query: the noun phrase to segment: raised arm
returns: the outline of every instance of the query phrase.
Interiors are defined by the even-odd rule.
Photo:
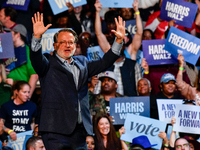
[[[38,39],[39,39],[43,36],[41,35],[46,32],[46,30],[53,24],[48,24],[45,28],[43,21],[43,14],[39,15],[41,14],[38,12],[34,14],[34,17],[32,17],[33,29],[33,34],[34,32],[33,36]]]
[[[109,43],[106,38],[106,37],[102,32],[101,22],[100,17],[100,12],[102,4],[101,4],[99,0],[96,0],[95,4],[94,5],[96,9],[95,24],[95,33],[97,37],[98,42],[100,47],[103,51],[105,54],[111,47]]]
[[[43,14],[41,14],[38,12],[34,14],[34,17],[32,17],[33,27],[33,36],[32,40],[31,45],[30,57],[31,63],[35,71],[40,77],[44,75],[45,75],[46,72],[48,68],[48,60],[42,54],[41,49],[42,47],[40,41],[42,36],[51,25],[52,24],[48,24],[45,28],[43,21]],[[34,80],[36,79],[35,77]]]
[[[115,17],[116,28],[116,32],[115,30],[111,30],[111,32],[115,34],[116,38],[113,44],[112,43],[112,48],[106,53],[105,54],[102,59],[95,61],[89,62],[88,65],[88,76],[90,77],[99,73],[105,70],[111,66],[112,66],[113,63],[119,58],[121,49],[123,45],[123,41],[125,34],[125,23],[119,15],[118,17],[118,21]]]
[[[141,19],[139,10],[138,9],[138,4],[139,6],[138,0],[134,0],[134,1],[133,5],[132,5],[135,12],[136,18],[136,23],[137,31],[133,38],[132,43],[129,45],[127,50],[132,60],[136,60],[136,56],[139,49],[141,45],[142,40],[143,28]]]
[[[182,54],[179,54],[177,60],[178,58],[179,64],[179,70],[177,74],[176,80],[176,82],[177,80],[176,85],[178,89],[181,93],[184,96],[188,99],[193,100],[195,100],[196,88],[190,86],[190,85],[183,81],[183,73],[184,67],[183,69],[184,65],[184,58]]]

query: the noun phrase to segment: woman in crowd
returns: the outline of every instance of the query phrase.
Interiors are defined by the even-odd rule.
[[[150,106],[151,112],[151,116],[150,114],[151,118],[159,119],[158,118],[158,111],[157,104],[156,100],[159,99],[177,99],[181,98],[181,95],[180,95],[175,92],[176,90],[176,83],[175,85],[176,81],[175,76],[170,73],[167,73],[163,75],[160,80],[160,92],[154,96],[151,97]]]
[[[94,150],[95,149],[95,145],[94,138],[92,135],[88,135],[86,138],[86,142],[87,144],[88,150]]]
[[[26,131],[31,130],[31,124],[33,120],[36,116],[36,110],[37,112],[36,104],[28,100],[30,92],[30,85],[25,81],[16,81],[16,82],[13,86],[13,90],[15,93],[16,94],[14,99],[7,102],[3,104],[0,110],[0,118],[4,120],[4,129],[3,127],[4,133],[0,136],[5,136],[9,135],[13,141],[17,139],[16,133],[22,132]]]
[[[178,89],[181,93],[186,99],[195,100],[197,106],[198,105],[199,107],[200,103],[200,81],[199,77],[200,79],[200,74],[198,74],[198,77],[196,79],[196,86],[194,87],[191,86],[184,81],[183,80],[184,62],[184,58],[182,54],[179,54],[177,59],[179,60],[179,69],[176,80],[177,80],[176,86],[177,84]]]
[[[94,127],[95,139],[95,149],[98,150],[111,150],[111,149],[115,150],[119,150],[123,149],[126,150],[128,149],[124,141],[122,141],[118,138],[115,130],[113,125],[107,115],[100,115],[95,118],[93,129]]]

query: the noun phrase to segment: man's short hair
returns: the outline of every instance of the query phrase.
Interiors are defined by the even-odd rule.
[[[78,36],[76,32],[72,29],[68,28],[63,28],[65,29],[62,29],[55,33],[53,39],[54,39],[54,43],[57,43],[58,36],[60,32],[68,32],[72,33],[75,39],[74,43],[75,41],[75,44],[78,40]]]
[[[188,145],[189,143],[186,138],[182,137],[180,137],[176,139],[174,143],[175,150],[176,148],[176,144],[179,139],[185,139],[183,140],[187,141]]]
[[[8,16],[10,16],[10,20],[15,22],[17,17],[17,11],[12,7],[4,7],[1,9],[4,9],[5,14],[6,18]]]
[[[35,144],[38,140],[42,140],[42,138],[41,137],[37,137],[33,136],[29,138],[26,143],[26,150],[29,150],[30,146],[31,147],[35,148]]]

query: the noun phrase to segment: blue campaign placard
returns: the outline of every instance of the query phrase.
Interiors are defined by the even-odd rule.
[[[18,133],[17,134],[17,140],[15,141],[11,140],[9,135],[8,138],[9,139],[8,142],[7,146],[14,148],[12,149],[15,150],[25,150],[23,148],[25,143],[27,140],[27,135],[32,135],[33,130],[29,130],[29,131]]]
[[[189,28],[191,28],[195,18],[198,6],[197,4],[192,3],[181,0],[163,0],[161,8],[160,18],[167,21],[174,20],[176,21],[176,24]]]
[[[132,5],[134,1],[132,0],[124,0],[126,1],[118,0],[100,0],[100,1],[102,5],[102,7],[106,7],[117,8],[132,8],[133,6]]]
[[[24,64],[27,63],[27,53],[26,46],[22,46],[18,47],[14,49],[15,53],[15,57],[11,58],[10,58],[4,62],[6,66],[6,69],[9,69],[10,71],[18,67],[19,67]]]
[[[178,29],[174,27],[171,27],[168,34],[165,45],[165,49],[168,51],[177,58],[178,54],[180,54],[181,53],[184,57],[186,62],[191,63],[191,64],[195,65],[198,59],[200,54],[199,49],[200,51],[200,39],[185,32]]]
[[[132,20],[125,21],[125,28],[128,30],[132,37],[136,34],[137,30],[136,24],[136,20],[134,19]]]
[[[49,52],[54,51],[53,42],[54,44],[53,38],[54,34],[60,30],[62,28],[55,28],[53,29],[48,29],[42,36],[41,42],[42,46],[42,53],[51,53]]]
[[[161,40],[156,39],[154,40],[144,40],[142,41],[143,49],[143,55],[147,62],[149,66],[154,65],[158,65],[171,64],[178,63],[178,62],[177,58],[172,55],[171,54],[171,53],[166,50],[165,45],[166,40],[165,39],[161,39]]]
[[[14,8],[18,10],[20,10],[27,11],[30,1],[31,0],[9,0],[5,1],[5,3],[3,5],[3,7],[5,7],[9,6]]]
[[[48,0],[49,3],[53,13],[55,15],[65,11],[69,9],[68,8],[66,5],[67,2],[69,2],[75,7],[87,4],[87,1],[85,0],[67,0],[69,1],[63,0]]]
[[[127,114],[127,117],[124,124],[125,130],[125,134],[122,134],[121,139],[122,140],[132,143],[132,139],[139,136],[143,135],[147,136],[151,144],[152,145],[157,144],[157,145],[152,147],[152,148],[157,149],[161,149],[162,143],[162,138],[161,138],[157,135],[161,132],[159,131],[163,131],[165,132],[166,127],[167,123],[154,119],[149,118],[132,114]]]
[[[87,50],[87,59],[90,61],[94,60],[98,60],[103,57],[104,53],[102,50],[99,46],[95,46],[93,47],[89,47]]]
[[[14,47],[13,42],[12,33],[0,33],[0,59],[11,58],[11,57],[15,57],[14,51]]]
[[[110,116],[113,116],[115,121],[113,124],[115,125],[120,124],[124,124],[124,122],[128,113],[130,113],[143,116],[150,117],[150,101],[148,96],[138,96],[136,97],[124,97],[110,98]]]

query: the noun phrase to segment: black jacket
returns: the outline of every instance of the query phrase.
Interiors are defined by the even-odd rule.
[[[36,72],[39,76],[42,93],[42,101],[41,116],[39,126],[39,131],[46,132],[50,132],[69,135],[73,132],[77,123],[78,117],[78,100],[80,100],[81,112],[83,123],[86,130],[89,135],[93,133],[92,126],[91,117],[89,109],[88,90],[88,78],[101,72],[105,70],[112,65],[118,56],[114,54],[110,49],[101,60],[90,62],[87,61],[86,57],[82,56],[74,56],[74,61],[80,70],[78,85],[78,89],[76,89],[72,73],[65,69],[65,65],[56,57],[55,52],[53,56],[49,56],[48,60],[43,56],[40,50],[36,52],[31,51],[30,56],[32,65]]]

